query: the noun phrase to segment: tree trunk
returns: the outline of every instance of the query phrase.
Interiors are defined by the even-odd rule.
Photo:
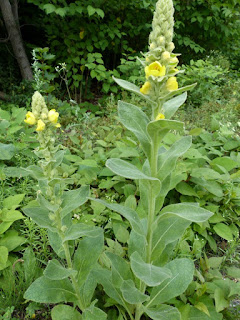
[[[20,30],[18,25],[18,21],[15,20],[15,17],[17,17],[16,10],[16,1],[14,1],[14,12],[15,10],[14,14],[9,0],[0,0],[0,8],[2,12],[3,19],[8,33],[8,36],[12,46],[14,54],[17,60],[20,70],[23,79],[29,80],[33,80],[33,76],[30,64],[24,48]]]

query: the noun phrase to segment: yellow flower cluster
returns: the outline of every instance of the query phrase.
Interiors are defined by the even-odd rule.
[[[145,71],[146,79],[149,79],[150,76],[155,77],[164,77],[166,74],[166,67],[161,65],[158,61],[156,61],[145,67]],[[168,78],[165,88],[169,91],[174,91],[178,89],[178,85],[177,78],[172,76]],[[148,95],[152,87],[151,80],[150,81],[146,81],[140,89],[140,92],[143,94]],[[162,54],[162,58],[165,60],[169,60],[170,65],[171,64],[176,64],[179,62],[178,61],[177,57],[172,58],[170,57],[170,53],[166,51]],[[173,68],[172,71],[178,72],[177,68]],[[154,81],[154,78],[151,79]]]
[[[29,111],[26,115],[26,120],[25,118],[24,122],[30,125],[33,125],[37,123],[36,131],[41,131],[45,130],[46,124],[42,119],[39,119],[37,120],[34,114],[34,113]],[[58,121],[59,114],[55,109],[51,109],[46,116],[48,121],[53,124],[57,128],[61,127],[60,123],[56,122]],[[44,116],[43,118],[45,118]]]

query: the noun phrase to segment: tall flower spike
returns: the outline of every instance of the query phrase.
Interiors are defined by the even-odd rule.
[[[152,31],[149,37],[149,47],[150,51],[154,50],[155,55],[157,59],[155,60],[161,60],[161,54],[166,51],[170,53],[173,51],[174,47],[173,41],[173,37],[174,17],[173,19],[174,9],[172,0],[159,0],[156,5],[156,9],[153,18],[152,27]]]
[[[37,91],[33,94],[32,101],[32,112],[37,119],[42,118],[41,115],[44,114],[48,114],[48,109],[45,102],[44,97]]]

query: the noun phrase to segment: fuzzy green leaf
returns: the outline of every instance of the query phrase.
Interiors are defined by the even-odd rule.
[[[47,266],[45,270],[44,271],[44,276],[52,280],[62,280],[67,278],[71,276],[75,276],[77,273],[77,271],[75,270],[67,269],[63,266],[62,266],[58,260],[54,259],[49,261]]]
[[[131,255],[130,259],[131,263],[131,268],[135,276],[145,283],[147,285],[151,287],[157,286],[161,284],[165,279],[170,278],[172,274],[171,273],[169,269],[162,267],[158,267],[148,263],[145,263],[137,252],[135,252]]]
[[[68,305],[56,305],[51,311],[51,316],[52,320],[60,320],[58,319],[65,320],[80,320],[82,319],[81,315],[77,310],[72,307]]]
[[[161,305],[154,308],[144,308],[144,311],[151,319],[156,320],[181,320],[181,315],[177,308],[172,307],[167,305]]]

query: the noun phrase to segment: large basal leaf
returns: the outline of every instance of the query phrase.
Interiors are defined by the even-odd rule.
[[[184,93],[180,95],[173,98],[174,99],[169,100],[163,104],[163,112],[165,116],[166,119],[170,119],[176,112],[181,105],[186,101],[187,97],[187,93],[185,91]]]
[[[63,218],[68,214],[86,202],[88,199],[90,192],[89,186],[83,186],[80,188],[75,190],[71,190],[63,193],[62,200],[63,200],[62,205],[61,217]]]
[[[81,315],[77,310],[72,307],[68,305],[56,305],[51,311],[51,316],[52,320],[80,320],[82,319]]]
[[[144,294],[138,290],[135,286],[134,282],[131,280],[124,280],[122,284],[120,289],[125,300],[127,302],[131,304],[135,304],[142,303],[148,300],[149,298],[149,296]]]
[[[143,234],[144,232],[141,222],[137,213],[133,209],[129,208],[128,207],[113,203],[109,203],[103,200],[98,199],[90,198],[92,200],[102,204],[108,208],[119,213],[120,214],[125,218],[128,220],[131,225],[132,228],[136,233]]]
[[[103,232],[97,232],[95,237],[86,237],[79,242],[77,250],[75,251],[74,258],[73,267],[78,273],[77,278],[78,276],[78,285],[81,286],[86,280],[89,274],[96,264],[104,246],[104,239]]]
[[[100,309],[96,307],[93,305],[91,305],[91,306],[84,310],[84,311],[82,315],[82,319],[85,320],[106,320],[107,318],[107,314]]]
[[[159,154],[158,159],[158,173],[157,177],[162,181],[174,170],[176,163],[177,159],[185,153],[190,147],[192,143],[192,139],[191,136],[186,136],[177,141],[165,152]]]
[[[155,102],[151,100],[148,96],[143,94],[140,92],[140,88],[133,84],[125,80],[123,80],[113,77],[114,81],[119,85],[126,90],[131,91],[129,92],[133,92],[152,103],[156,103]]]
[[[40,303],[58,303],[67,301],[68,302],[76,302],[77,298],[71,284],[69,280],[65,279],[55,281],[43,276],[33,282],[24,295],[25,300],[31,300]]]
[[[147,126],[150,121],[146,114],[138,107],[134,105],[120,101],[119,100],[118,107],[118,112],[120,120],[125,127],[132,132],[133,132],[141,144],[146,155],[148,157],[150,156],[151,142],[147,132]]]
[[[51,280],[62,280],[67,278],[71,276],[75,276],[77,273],[77,271],[72,269],[67,269],[63,266],[62,266],[58,260],[54,259],[49,261],[47,266],[43,273],[45,277],[49,278]]]
[[[54,232],[56,229],[53,225],[53,221],[50,220],[49,216],[49,212],[47,209],[40,207],[25,207],[21,210],[23,210],[24,214],[32,219],[36,224],[42,228],[46,228]]]
[[[84,236],[91,237],[96,237],[98,233],[99,234],[103,232],[102,229],[97,227],[88,225],[82,223],[78,223],[73,225],[66,231],[65,236],[63,240],[63,242],[71,240],[75,240],[81,237],[86,237]]]
[[[163,305],[165,304],[158,306],[155,308],[144,308],[144,311],[151,319],[156,320],[181,320],[181,315],[177,308],[172,307],[168,305]]]
[[[162,120],[153,121],[149,122],[148,126],[147,127],[147,131],[153,142],[159,144],[167,133],[171,130],[183,130],[184,123],[182,122],[177,121],[173,120],[162,119]]]
[[[168,263],[165,267],[169,269],[172,273],[172,277],[167,279],[158,286],[153,288],[151,292],[150,299],[146,306],[147,308],[155,306],[167,302],[171,299],[178,296],[184,292],[192,281],[195,269],[193,261],[189,259],[181,258],[183,259],[176,259]]]
[[[144,262],[140,255],[136,252],[131,255],[130,259],[131,263],[131,268],[135,276],[141,280],[148,286],[152,287],[160,285],[162,282],[168,278],[170,278],[172,274],[168,268],[154,266],[154,265],[147,263]]]
[[[195,205],[188,203],[177,203],[179,204],[175,204],[169,205],[163,208],[161,212],[161,217],[165,214],[169,214],[176,215],[186,220],[193,222],[199,223],[207,221],[213,214],[213,212],[207,210],[202,208],[197,205]]]

